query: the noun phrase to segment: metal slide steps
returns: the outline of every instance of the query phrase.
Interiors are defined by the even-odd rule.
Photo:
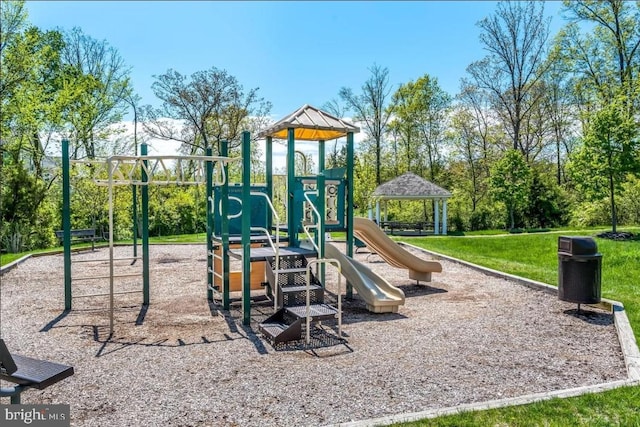
[[[275,257],[267,258],[267,263],[272,267],[266,269],[267,277],[272,289],[278,286],[277,291],[278,298],[277,305],[282,308],[259,325],[259,330],[274,345],[278,343],[298,340],[302,339],[302,325],[306,324],[307,312],[312,322],[334,319],[338,313],[337,309],[324,303],[324,289],[316,277],[311,273],[309,290],[310,304],[307,311],[307,288],[306,281],[307,261],[304,255],[288,255],[279,257],[278,284],[275,283]]]

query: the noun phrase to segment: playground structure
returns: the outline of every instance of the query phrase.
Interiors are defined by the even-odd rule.
[[[354,286],[372,312],[397,312],[398,306],[404,304],[404,293],[353,259],[354,233],[393,265],[410,269],[410,278],[429,281],[431,272],[442,271],[438,263],[423,264],[418,268],[413,266],[414,260],[393,241],[385,240],[353,215],[353,180],[354,134],[359,128],[306,104],[258,135],[266,140],[266,184],[251,184],[250,133],[242,132],[241,159],[228,158],[228,144],[220,141],[220,156],[213,156],[209,148],[205,156],[147,156],[147,147],[142,145],[141,156],[111,156],[102,162],[90,161],[96,167],[101,164],[107,175],[106,179],[94,179],[95,183],[109,188],[109,259],[109,271],[108,275],[73,280],[109,279],[109,293],[82,295],[77,297],[109,296],[110,335],[114,329],[114,294],[142,291],[142,305],[150,304],[148,213],[148,185],[201,184],[206,185],[207,211],[207,298],[210,302],[219,301],[224,310],[230,310],[231,292],[240,292],[242,324],[251,324],[251,292],[264,288],[273,297],[274,313],[258,326],[260,330],[273,344],[302,339],[304,323],[307,344],[312,322],[337,319],[338,334],[341,339],[341,275],[347,279],[346,296],[351,299]],[[140,186],[142,214],[142,257],[113,258],[113,188],[118,185]],[[63,140],[63,229],[65,268],[65,310],[72,309],[72,286],[70,238],[70,166],[68,142]],[[273,139],[287,139],[286,221],[283,225],[272,203],[273,187]],[[114,261],[142,260],[142,290],[115,291],[114,287],[115,272]],[[295,176],[295,144],[297,140],[318,142],[318,174],[309,176]],[[347,168],[325,169],[325,141],[346,136]],[[325,303],[325,268],[328,263],[340,271],[336,307]],[[346,235],[346,254],[341,253],[323,239],[326,231],[344,231]],[[228,163],[242,160],[242,183],[229,184]],[[168,161],[175,162],[178,172],[175,179],[168,179]],[[184,175],[182,165],[187,162],[196,166],[194,175]],[[230,257],[240,260],[242,270],[230,271]]]

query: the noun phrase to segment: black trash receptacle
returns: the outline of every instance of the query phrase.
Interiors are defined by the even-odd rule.
[[[558,240],[558,271],[559,275],[558,296],[560,300],[582,304],[595,304],[601,302],[601,267],[602,255],[597,252],[597,244],[591,237],[572,237],[560,236]]]

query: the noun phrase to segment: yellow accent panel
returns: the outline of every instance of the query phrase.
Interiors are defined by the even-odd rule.
[[[318,141],[322,140],[326,141],[345,136],[346,132],[331,130],[320,129],[304,128],[295,128],[295,140]],[[285,128],[276,132],[272,135],[273,138],[287,140],[288,136],[288,129]]]
[[[265,280],[265,276],[266,262],[262,261],[255,261],[251,263],[250,280],[250,290],[258,290],[262,289],[262,284]],[[242,271],[229,271],[229,280],[230,292],[241,291],[242,289]],[[214,271],[218,274],[222,274],[222,260],[219,258],[214,258]],[[221,287],[218,289],[222,290],[222,279],[214,274],[214,285]],[[222,245],[220,245],[215,248],[216,255],[221,256],[222,254]],[[230,245],[231,248],[240,248],[242,245]],[[251,247],[260,247],[260,244],[252,244]]]

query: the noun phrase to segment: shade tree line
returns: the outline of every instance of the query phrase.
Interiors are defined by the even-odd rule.
[[[486,56],[470,64],[457,94],[447,94],[439,85],[436,77],[427,73],[393,88],[387,67],[376,64],[369,68],[370,76],[359,89],[344,87],[322,107],[338,117],[348,117],[359,124],[365,136],[356,151],[354,195],[361,215],[371,203],[370,194],[376,186],[409,170],[453,192],[449,207],[451,225],[461,230],[500,227],[545,227],[573,222],[577,224],[636,222],[639,215],[637,206],[639,159],[638,139],[640,50],[640,6],[636,3],[610,0],[565,2],[563,13],[566,25],[557,35],[551,35],[541,2],[500,2],[493,14],[478,23]],[[203,154],[208,147],[220,155],[219,140],[229,140],[230,155],[237,155],[241,131],[249,128],[254,136],[271,121],[271,103],[260,96],[258,88],[245,89],[228,71],[214,67],[188,75],[172,69],[155,77],[152,89],[160,102],[155,106],[142,106],[130,80],[130,70],[115,48],[84,33],[81,29],[43,31],[29,24],[24,1],[0,2],[0,90],[2,106],[0,113],[2,247],[12,251],[52,244],[53,229],[59,228],[59,167],[47,154],[56,151],[60,134],[70,138],[73,158],[91,158],[114,154],[134,154],[145,136],[180,142],[183,154]],[[203,228],[204,208],[195,189],[158,189],[158,207],[167,207],[169,214],[155,213],[157,233],[192,232]],[[104,200],[87,188],[77,192],[74,226],[93,226],[106,218]],[[390,216],[423,216],[427,221],[433,210],[426,203],[415,205],[391,205]],[[337,141],[328,146],[327,167],[344,165],[345,148]],[[121,124],[126,111],[134,112],[134,138],[127,137]],[[119,237],[127,237],[132,214],[122,205]],[[264,170],[257,143],[253,145],[252,162],[257,180]],[[95,206],[87,213],[86,200],[93,200]],[[202,211],[192,217],[187,212],[190,208]]]
[[[440,88],[436,78],[426,74],[395,89],[389,84],[389,69],[376,65],[370,68],[370,76],[358,92],[344,87],[327,106],[364,124],[367,139],[358,152],[356,176],[369,181],[357,200],[365,207],[375,186],[409,170],[453,192],[449,210],[454,228],[469,229],[523,227],[545,227],[570,224],[587,225],[610,223],[615,232],[618,222],[634,222],[638,215],[633,202],[640,165],[639,119],[640,25],[640,6],[638,2],[610,1],[564,1],[563,15],[567,24],[558,34],[551,36],[543,2],[500,2],[494,14],[480,21],[480,40],[488,55],[469,65],[458,94],[452,97]],[[390,214],[399,218],[423,215],[427,221],[429,213],[421,206],[397,201]]]

